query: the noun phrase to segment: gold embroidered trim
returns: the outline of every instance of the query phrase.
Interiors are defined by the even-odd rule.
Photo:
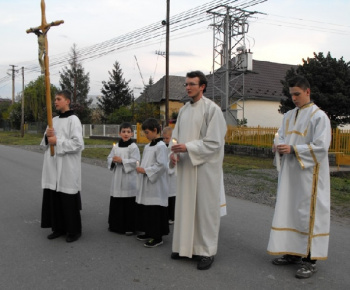
[[[313,149],[309,143],[308,146],[309,147],[311,156],[312,156],[315,163],[316,164],[318,164],[317,159],[314,153]]]
[[[311,114],[310,118],[312,118],[316,112],[317,112],[321,109],[319,108],[318,108]]]
[[[289,127],[289,118],[286,123],[286,135],[291,134],[295,134],[305,137],[307,134],[307,129],[308,129],[307,127],[303,133],[295,130],[293,131],[288,131]],[[306,105],[301,108],[298,109],[301,110],[307,108],[308,108],[314,105],[314,103],[310,103]],[[321,109],[319,108],[318,108],[310,115],[310,119],[312,118],[315,113],[319,110]]]
[[[308,104],[307,104],[300,108],[300,110],[303,109],[313,106],[315,104],[312,102]]]
[[[287,255],[285,254],[299,256],[303,258],[305,258],[309,255],[304,255],[299,253],[291,252],[275,252],[267,251],[268,254],[273,255]],[[311,259],[314,260],[327,260],[328,258],[328,256],[324,257],[313,257],[312,255]]]
[[[313,177],[312,190],[311,194],[310,207],[310,214],[309,231],[308,248],[308,252],[311,252],[311,248],[312,238],[314,237],[313,233],[315,220],[315,213],[316,205],[317,193],[317,189],[319,170],[319,165],[317,162],[315,168],[314,166]]]
[[[298,233],[304,235],[308,235],[310,234],[306,232],[302,232],[295,229],[289,228],[282,228],[270,227],[274,230],[279,231],[290,231]]]
[[[314,238],[319,237],[329,236],[329,233],[325,233],[323,234],[319,234],[313,235]]]
[[[289,118],[286,122],[286,133],[284,134],[288,135],[295,134],[300,135],[304,137],[308,134],[307,133],[308,128],[305,129],[304,133],[299,132],[299,131],[294,130],[292,131],[288,131],[289,127]]]
[[[300,157],[297,149],[296,146],[293,145],[294,150],[295,154],[296,157],[302,169],[305,169],[305,167],[303,163],[301,158]]]
[[[311,238],[322,237],[330,236],[329,235],[329,233],[323,233],[314,235],[306,232],[302,232],[295,229],[289,228],[281,228],[271,227],[272,230],[279,231],[289,231],[297,233],[303,235],[311,236]]]

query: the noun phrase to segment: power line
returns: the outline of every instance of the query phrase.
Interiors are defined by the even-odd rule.
[[[111,53],[127,48],[129,49],[141,43],[150,41],[154,39],[157,39],[165,34],[163,27],[160,22],[158,22],[132,32],[107,41],[83,48],[78,50],[79,58],[80,62],[88,61],[92,61]],[[253,0],[249,1],[231,0],[225,0],[223,1],[215,0],[208,3],[176,15],[170,18],[171,28],[171,32],[186,28],[201,23],[205,21],[210,20],[210,16],[205,13],[207,9],[223,4],[225,5],[235,3],[236,6],[241,6],[252,5],[266,1],[267,0]],[[64,65],[66,65],[69,60],[69,56],[60,54],[50,57],[51,61],[50,64],[50,68],[60,68]],[[39,73],[40,71],[36,63],[32,62],[26,65],[26,69],[27,73]],[[5,77],[0,80],[0,83],[9,79]]]
[[[82,62],[90,62],[109,54],[151,45],[157,42],[165,36],[164,26],[159,21],[152,24],[106,41],[78,49],[79,60]],[[170,19],[170,31],[172,35],[172,39],[177,39],[189,36],[184,30],[193,29],[203,23],[210,21],[213,17],[205,12],[218,6],[229,5],[234,5],[235,8],[245,9],[267,1],[268,0],[212,0],[212,1],[173,16]],[[300,29],[306,29],[323,32],[334,33],[347,36],[350,32],[333,28],[327,28],[315,25],[305,25],[306,22],[333,25],[346,28],[349,26],[326,23],[321,21],[299,19],[301,18],[286,17],[272,14],[268,16],[286,19],[293,19],[302,23],[300,24],[286,21],[263,18],[259,18],[255,21],[263,24]],[[70,54],[62,53],[50,57],[50,64],[51,74],[55,75],[59,74],[58,70],[67,65],[70,59]],[[40,69],[37,61],[27,61],[17,65],[25,65],[27,74],[40,74]],[[9,81],[11,77],[6,75],[0,78],[0,85]]]

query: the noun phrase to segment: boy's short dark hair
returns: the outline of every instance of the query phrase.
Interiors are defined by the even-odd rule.
[[[310,88],[310,84],[308,80],[304,77],[300,75],[296,75],[296,76],[289,78],[287,81],[289,87],[298,87],[304,90],[308,89]]]
[[[188,72],[186,75],[187,78],[193,78],[198,77],[199,79],[199,84],[200,86],[204,84],[205,86],[204,91],[203,89],[203,93],[206,92],[207,85],[207,81],[206,77],[203,72],[199,71],[190,71],[192,72]]]
[[[63,98],[70,100],[71,103],[72,101],[72,95],[70,91],[68,90],[63,90],[59,91],[55,94],[58,95],[65,97]]]
[[[134,133],[133,128],[133,127],[131,123],[127,122],[123,122],[120,126],[119,129],[119,133],[123,130],[121,129],[130,128],[132,133],[133,131]]]
[[[157,133],[160,133],[161,129],[161,127],[157,120],[153,118],[148,118],[150,119],[146,119],[142,124],[142,129],[143,131],[147,130],[154,131],[154,129],[157,129]]]

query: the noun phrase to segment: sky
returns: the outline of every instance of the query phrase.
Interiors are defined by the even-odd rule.
[[[246,38],[246,45],[253,54],[253,59],[288,64],[301,64],[303,58],[312,57],[314,52],[330,53],[337,59],[343,57],[345,61],[350,61],[350,0],[270,0],[245,9],[258,12],[249,21],[249,28]],[[166,18],[166,0],[59,0],[46,0],[46,22],[64,20],[64,24],[51,28],[48,33],[49,48],[48,53],[50,59],[67,55],[74,43],[79,50],[118,37],[155,23],[159,23]],[[0,0],[0,34],[2,38],[0,46],[0,98],[12,98],[12,81],[10,75],[11,65],[16,65],[16,69],[25,68],[25,85],[37,78],[39,73],[27,73],[26,66],[38,64],[37,58],[38,48],[36,36],[32,33],[27,35],[26,30],[41,25],[40,0]],[[151,76],[155,82],[165,75],[165,58],[154,51],[165,51],[165,36],[147,43],[119,50],[102,57],[82,63],[86,73],[90,73],[90,88],[89,95],[100,95],[102,82],[109,80],[108,71],[113,70],[113,64],[118,61],[130,88],[137,97]],[[170,75],[185,76],[186,72],[193,70],[201,70],[207,74],[212,71],[213,59],[213,32],[210,27],[211,22],[208,21],[170,34]],[[170,17],[197,7],[201,7],[214,0],[170,0]],[[59,72],[67,65],[63,63],[61,67],[50,70],[51,83],[59,87]],[[17,73],[15,80],[15,91],[17,95],[22,89],[22,75]]]

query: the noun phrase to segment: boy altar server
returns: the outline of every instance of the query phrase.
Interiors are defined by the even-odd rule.
[[[53,118],[53,128],[48,128],[41,143],[42,147],[46,148],[43,165],[42,178],[43,197],[41,227],[44,228],[52,228],[52,232],[47,238],[51,240],[66,234],[66,242],[73,242],[80,238],[82,229],[80,212],[81,208],[81,200],[80,196],[81,184],[81,153],[84,148],[84,143],[82,135],[82,126],[78,117],[70,109],[71,93],[65,90],[57,93],[55,97],[55,107],[59,113],[59,116]],[[50,145],[54,146],[54,156],[50,156]]]

